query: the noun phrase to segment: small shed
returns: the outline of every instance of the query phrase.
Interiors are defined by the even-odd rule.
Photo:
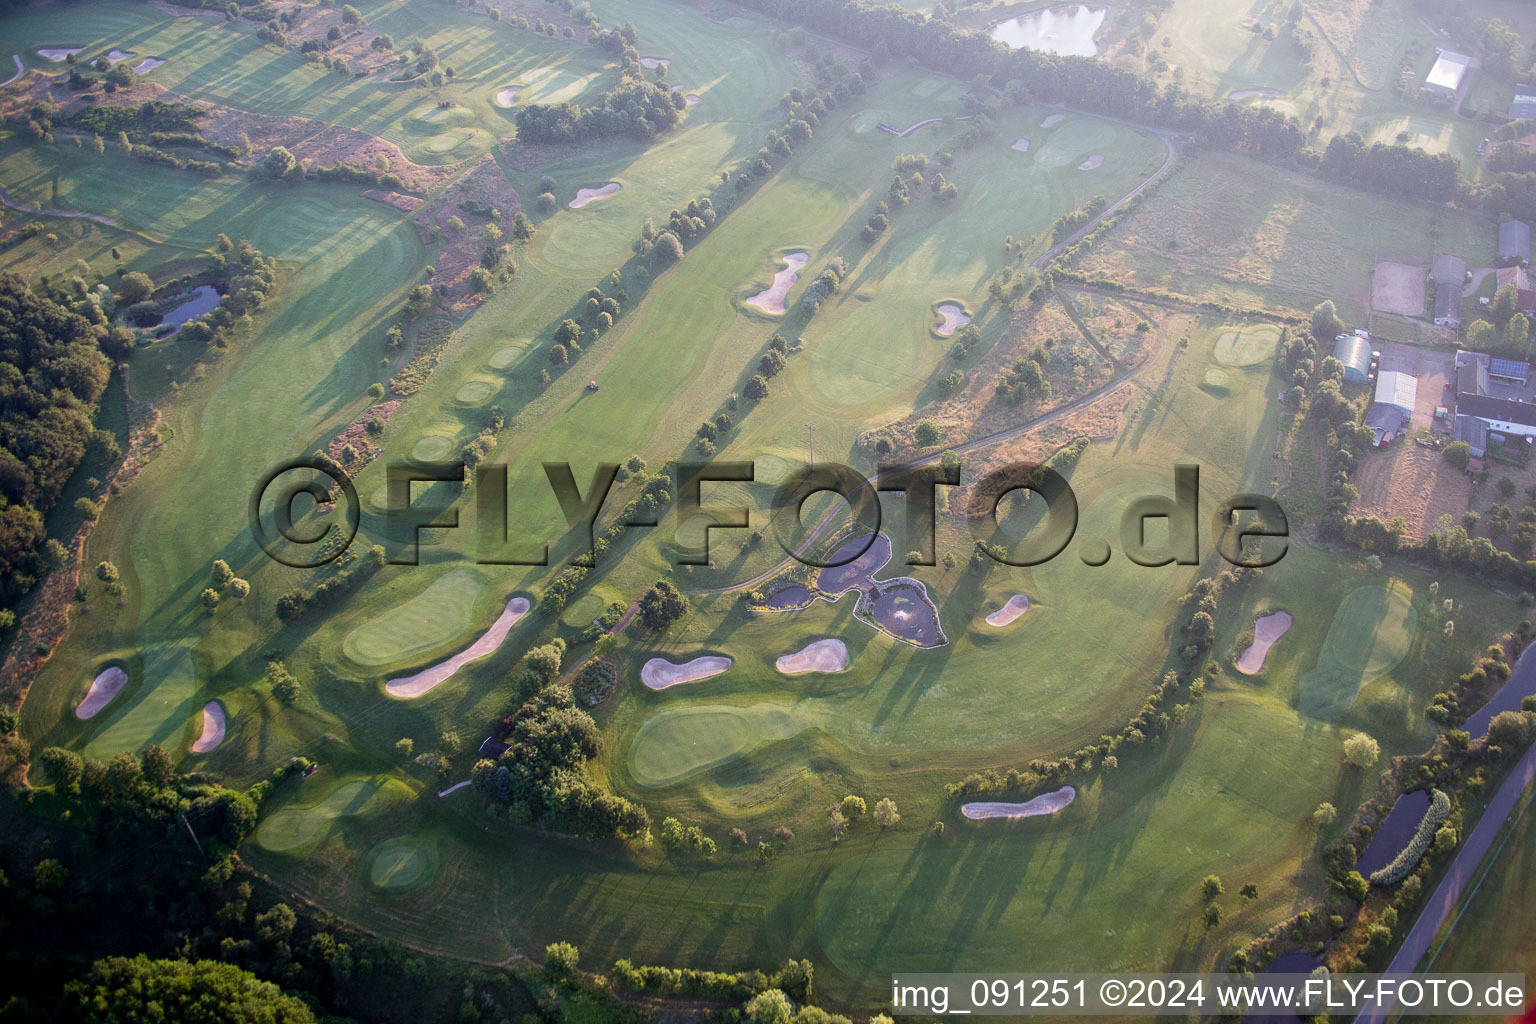
[[[1342,334],[1337,337],[1333,354],[1344,366],[1344,379],[1346,383],[1364,384],[1368,378],[1372,356],[1372,351],[1369,341],[1354,334]]]

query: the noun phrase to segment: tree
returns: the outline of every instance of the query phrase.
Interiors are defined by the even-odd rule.
[[[1224,917],[1224,913],[1220,905],[1214,902],[1210,902],[1205,907],[1202,916],[1204,922],[1207,929],[1211,929],[1220,925]]]
[[[1446,445],[1442,450],[1442,455],[1446,462],[1458,469],[1465,470],[1469,464],[1470,456],[1468,443],[1463,441],[1457,441]]]
[[[153,1021],[205,1021],[211,1024],[314,1024],[315,1018],[305,1003],[277,986],[233,965],[209,960],[153,960],[141,955],[134,958],[114,957],[96,961],[84,977],[67,985],[64,992],[70,1008],[69,1019],[86,1024],[148,1024]]]
[[[103,582],[113,583],[119,580],[119,571],[115,564],[109,561],[102,561],[96,566],[95,573],[96,577]]]
[[[49,747],[42,751],[41,760],[48,777],[53,781],[56,791],[65,795],[77,795],[80,789],[79,785],[84,769],[84,762],[77,753],[60,747]]]
[[[647,627],[654,630],[664,630],[688,611],[688,601],[673,585],[666,581],[658,581],[641,596],[639,603],[639,614]]]
[[[80,497],[74,504],[74,510],[83,520],[94,521],[100,516],[100,507],[97,503],[86,497]]]
[[[770,392],[767,379],[760,374],[756,374],[747,381],[743,388],[743,395],[747,398],[754,401],[760,401],[767,398]]]
[[[889,798],[882,798],[875,806],[873,813],[874,820],[882,830],[895,827],[899,822],[901,817],[897,809],[897,805]]]
[[[1240,890],[1240,896],[1245,899],[1250,900],[1257,900],[1260,894],[1256,883],[1246,883]]]
[[[1365,733],[1357,733],[1346,739],[1343,745],[1345,759],[1351,765],[1363,770],[1371,767],[1379,760],[1380,750],[1378,742]]]
[[[834,842],[839,842],[846,832],[849,826],[846,818],[840,807],[834,806],[829,813],[829,825]]]
[[[794,1014],[793,1004],[784,992],[776,988],[766,990],[754,996],[743,1006],[742,1015],[749,1024],[789,1024]]]
[[[1319,804],[1312,814],[1312,820],[1314,827],[1320,830],[1332,825],[1337,820],[1337,811],[1333,804],[1326,802]]]
[[[211,572],[212,587],[221,591],[226,588],[234,578],[234,574],[227,562],[221,559],[217,559],[212,563]]]
[[[863,817],[867,809],[867,805],[863,799],[854,795],[848,795],[843,798],[840,805],[840,810],[850,826]]]
[[[343,4],[342,11],[342,19],[345,24],[352,25],[358,25],[363,21],[361,13],[354,7],[348,4]]]
[[[546,946],[544,967],[547,975],[553,980],[558,981],[575,979],[579,970],[579,952],[576,946],[566,942],[556,942]]]
[[[125,274],[119,279],[118,294],[121,301],[125,303],[132,304],[146,300],[152,295],[155,289],[154,283],[146,274],[136,271],[132,271]]]
[[[1320,343],[1330,342],[1345,330],[1345,324],[1339,317],[1334,303],[1330,300],[1326,300],[1314,308],[1311,314],[1310,325],[1312,335]]]
[[[408,737],[403,737],[395,743],[396,752],[405,760],[410,760],[414,754],[414,741]]]
[[[1225,890],[1219,876],[1213,874],[1205,877],[1201,884],[1201,894],[1207,900],[1212,900],[1224,894]]]
[[[262,161],[261,167],[266,176],[274,180],[281,180],[296,175],[299,171],[299,164],[297,158],[283,146],[275,146]]]
[[[925,447],[937,444],[942,436],[942,429],[931,419],[925,419],[918,422],[914,429],[914,437],[918,444]]]
[[[301,686],[298,680],[292,676],[281,661],[274,660],[269,664],[266,678],[270,685],[273,695],[284,704],[291,705],[296,702],[301,692]]]
[[[215,610],[220,600],[220,596],[218,592],[211,588],[205,588],[202,592],[200,598],[202,604],[207,610],[211,612]]]

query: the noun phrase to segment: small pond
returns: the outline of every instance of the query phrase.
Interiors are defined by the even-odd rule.
[[[889,583],[872,582],[864,591],[862,606],[881,630],[919,647],[940,647],[945,641],[935,610],[921,584],[916,581],[897,580]]]
[[[883,532],[875,536],[872,543],[867,533],[848,540],[835,549],[827,561],[835,563],[852,558],[847,564],[831,566],[820,570],[816,579],[816,587],[825,594],[841,594],[867,580],[880,568],[889,561],[892,553],[892,542]],[[867,550],[854,557],[867,544]]]
[[[1068,7],[1052,8],[1008,19],[994,26],[989,33],[991,39],[1002,42],[1013,49],[1026,48],[1066,56],[1094,56],[1097,52],[1095,34],[1105,21],[1106,8],[1079,4]]]
[[[1297,950],[1283,954],[1275,959],[1264,971],[1262,975],[1309,975],[1323,963],[1319,958],[1307,952]],[[1272,1010],[1267,1013],[1256,1013],[1243,1018],[1243,1024],[1293,1024],[1302,1019],[1290,1011],[1276,1011]]]
[[[798,609],[807,606],[814,597],[807,588],[796,585],[791,585],[776,591],[756,607],[779,610],[792,609]]]
[[[160,327],[178,328],[188,322],[212,311],[219,301],[221,296],[212,285],[200,285],[193,293],[191,297],[165,314],[160,323]]]
[[[1425,789],[1401,794],[1390,812],[1377,828],[1370,843],[1357,861],[1356,868],[1366,878],[1387,865],[1403,850],[1415,833],[1430,805],[1430,795]]]

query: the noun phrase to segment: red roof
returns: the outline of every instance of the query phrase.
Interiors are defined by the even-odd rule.
[[[1516,309],[1521,312],[1536,312],[1536,289],[1516,289]]]

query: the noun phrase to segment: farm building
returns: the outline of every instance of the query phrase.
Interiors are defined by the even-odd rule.
[[[1527,266],[1530,261],[1531,250],[1530,227],[1527,223],[1517,220],[1508,220],[1499,225],[1497,258],[1499,262],[1509,266]]]
[[[1453,255],[1441,254],[1433,257],[1431,268],[1431,276],[1439,287],[1454,285],[1459,289],[1465,283],[1467,271],[1465,260]]]
[[[1521,86],[1517,88],[1506,116],[1511,120],[1523,120],[1536,119],[1536,89],[1529,86]]]
[[[1437,286],[1435,298],[1435,311],[1434,322],[1436,326],[1458,328],[1461,324],[1461,313],[1462,295],[1460,286]]]
[[[1367,381],[1371,366],[1372,350],[1368,340],[1356,334],[1342,334],[1337,337],[1333,354],[1344,366],[1344,379],[1346,383],[1363,384]]]
[[[1454,97],[1465,78],[1470,60],[1468,56],[1447,50],[1437,50],[1437,59],[1426,78],[1422,88],[1424,92],[1439,96]]]
[[[1417,379],[1410,374],[1396,371],[1384,371],[1379,374],[1373,403],[1367,412],[1364,422],[1374,432],[1377,445],[1387,443],[1409,426],[1417,396]]]
[[[1508,286],[1521,290],[1530,290],[1530,280],[1525,268],[1521,266],[1511,266],[1496,269],[1495,276],[1498,289]]]
[[[1531,370],[1527,363],[1461,350],[1455,356],[1456,415],[1455,420],[1455,438],[1467,442],[1471,455],[1482,458],[1490,443],[1501,444],[1507,439],[1536,437],[1536,405],[1511,397],[1501,397],[1491,392],[1500,391],[1507,395],[1511,388],[1527,388]]]

